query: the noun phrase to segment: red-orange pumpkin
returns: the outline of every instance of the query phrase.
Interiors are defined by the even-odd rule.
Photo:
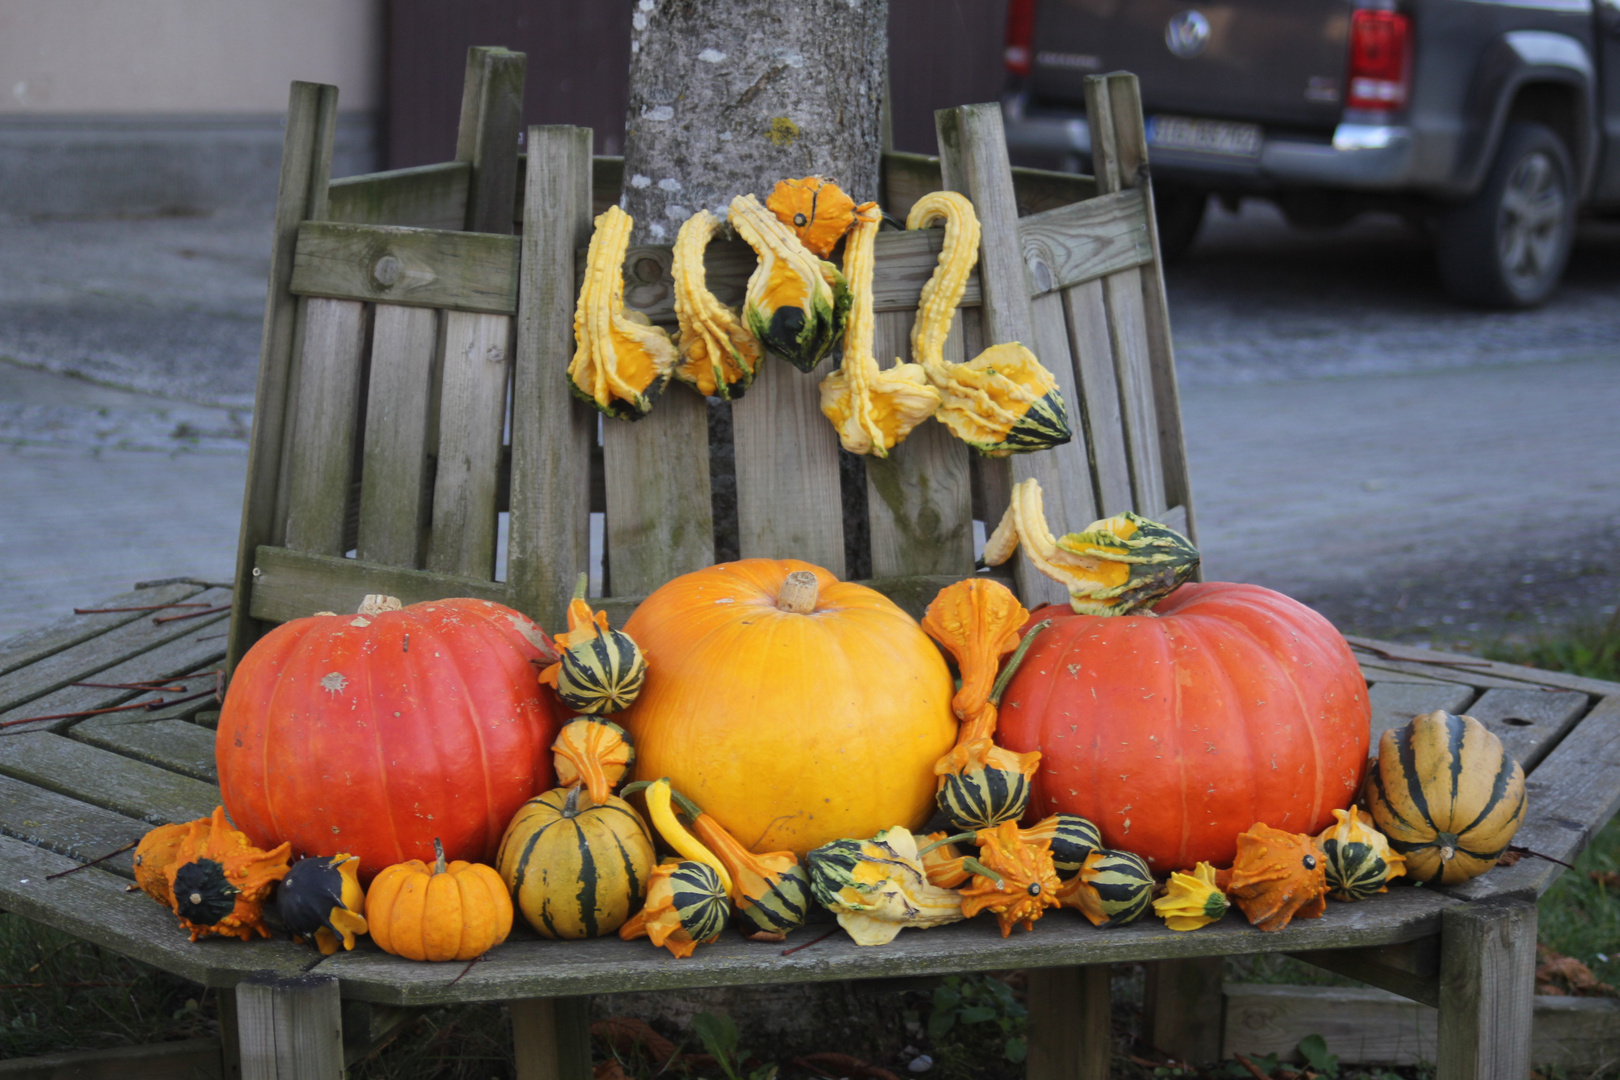
[[[1030,624],[1050,618],[1003,697],[998,740],[1011,750],[1042,752],[1029,810],[1031,821],[1055,812],[1078,814],[1098,824],[1106,846],[1138,853],[1160,874],[1199,863],[1229,864],[1236,854],[1237,836],[1259,821],[1291,833],[1317,833],[1353,800],[1362,781],[1368,751],[1370,711],[1366,685],[1344,639],[1323,616],[1279,593],[1252,584],[1185,584],[1155,605],[1155,615],[1092,616],[1054,605],[1031,613]]]
[[[260,847],[290,841],[301,856],[342,851],[360,856],[360,876],[367,881],[386,866],[413,860],[433,861],[435,835],[452,859],[492,862],[507,823],[524,801],[553,784],[550,748],[560,726],[561,710],[552,693],[537,684],[537,664],[556,660],[550,642],[531,620],[510,608],[477,599],[449,599],[390,609],[369,599],[359,615],[321,614],[289,622],[271,631],[248,652],[234,674],[219,721],[217,759],[223,799],[232,819]]]

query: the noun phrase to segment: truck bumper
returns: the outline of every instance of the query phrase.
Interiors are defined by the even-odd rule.
[[[1258,158],[1245,158],[1160,148],[1149,149],[1155,175],[1207,185],[1264,188],[1291,186],[1336,187],[1364,190],[1390,190],[1413,186],[1416,181],[1413,131],[1405,126],[1340,123],[1327,143],[1266,134]],[[1005,126],[1009,150],[1013,155],[1076,160],[1082,169],[1089,160],[1091,148],[1089,122],[1082,116],[1007,116]]]

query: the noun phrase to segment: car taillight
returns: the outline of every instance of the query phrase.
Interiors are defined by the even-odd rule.
[[[1346,103],[1349,108],[1387,111],[1402,107],[1407,100],[1410,65],[1411,29],[1409,16],[1386,10],[1358,10],[1353,13],[1350,30],[1349,92]]]
[[[1004,58],[1007,71],[1014,76],[1028,76],[1032,67],[1035,0],[1008,0],[1006,34]]]

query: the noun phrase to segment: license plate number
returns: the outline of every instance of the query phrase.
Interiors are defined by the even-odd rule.
[[[1150,146],[1168,149],[1192,151],[1249,158],[1258,156],[1263,138],[1259,125],[1161,115],[1149,118],[1147,129],[1147,139]]]

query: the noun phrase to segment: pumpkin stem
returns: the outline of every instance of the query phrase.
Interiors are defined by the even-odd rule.
[[[969,831],[946,837],[920,848],[917,853],[919,858],[927,853],[945,845],[970,841],[975,838],[976,833]]]
[[[1032,627],[1025,635],[994,684],[989,699],[991,704],[999,706],[1001,698],[1023,661],[1036,636],[1051,625],[1052,620],[1046,619]]]
[[[582,571],[578,576],[575,589],[573,595],[573,599],[579,600],[583,600],[587,598],[589,576],[587,571]]]
[[[783,611],[799,614],[810,614],[815,610],[818,598],[819,584],[815,574],[808,571],[796,571],[787,575],[786,579],[777,597],[777,606]]]
[[[404,605],[398,598],[381,594],[367,594],[363,599],[356,614],[364,616],[373,616],[384,612],[402,610]]]
[[[962,859],[962,868],[976,875],[984,877],[994,881],[998,889],[1005,888],[1005,882],[1002,876],[972,856],[967,856]]]
[[[443,846],[439,837],[434,837],[434,843],[436,862],[434,872],[436,874],[443,874],[447,872],[447,866]]]
[[[569,788],[561,814],[565,818],[572,818],[577,816],[579,812],[579,797],[583,784],[577,784]]]

